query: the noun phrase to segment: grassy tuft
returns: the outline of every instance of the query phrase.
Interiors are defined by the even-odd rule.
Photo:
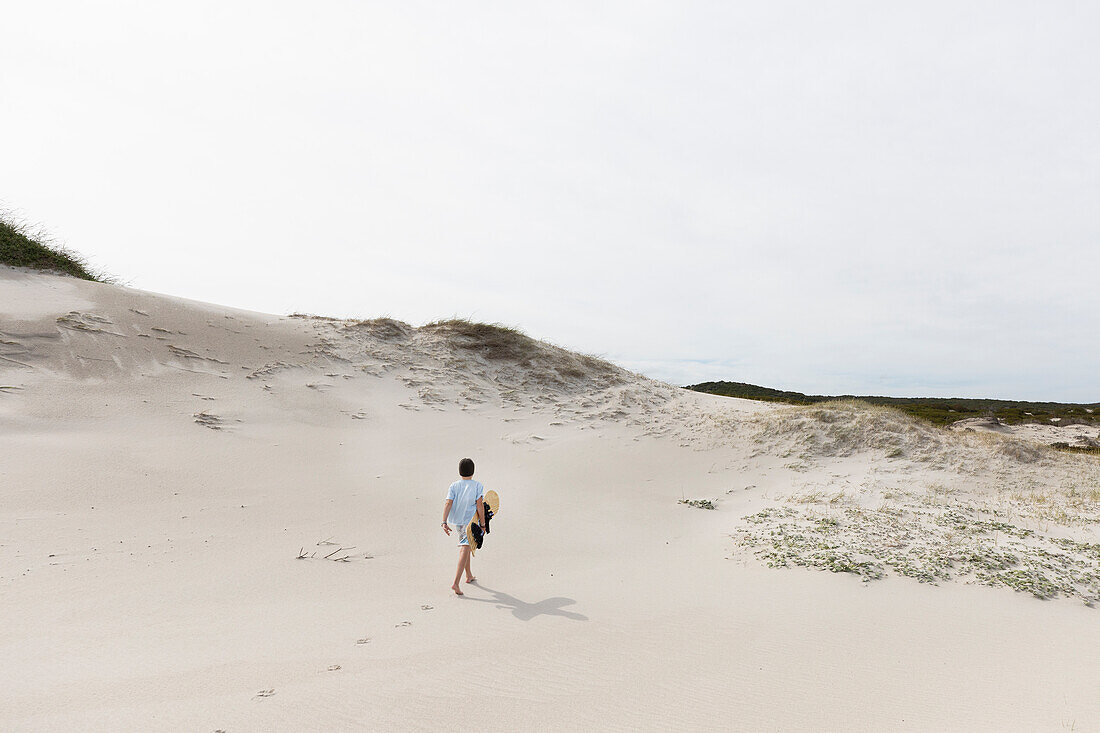
[[[101,274],[93,272],[85,261],[77,254],[59,245],[44,231],[36,230],[6,214],[0,213],[0,264],[60,273],[86,280],[98,282],[108,282],[107,278]]]
[[[522,363],[527,361],[538,354],[540,350],[539,343],[518,329],[498,324],[475,323],[465,319],[450,319],[432,322],[423,326],[422,330],[438,333],[446,337],[450,343],[459,348],[476,352],[490,360]]]
[[[681,499],[677,503],[697,508],[709,510],[714,510],[717,508],[714,501],[707,499]]]
[[[443,340],[449,348],[488,362],[505,372],[518,367],[526,372],[525,387],[572,389],[580,384],[599,385],[604,388],[622,383],[624,372],[612,364],[597,357],[571,352],[549,343],[536,340],[517,329],[499,324],[476,323],[465,319],[452,318],[429,323],[415,330],[419,333]]]
[[[376,338],[386,341],[406,341],[412,336],[414,329],[404,322],[388,317],[381,317],[372,319],[347,321],[341,330],[348,331],[363,331]]]

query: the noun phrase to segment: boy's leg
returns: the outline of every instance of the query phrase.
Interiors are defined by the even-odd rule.
[[[475,581],[476,577],[472,573],[471,566],[471,562],[472,552],[467,554],[465,563],[466,581],[468,583]]]
[[[451,589],[458,595],[463,595],[459,585],[462,573],[469,563],[470,553],[470,546],[459,546],[459,558],[454,583]]]

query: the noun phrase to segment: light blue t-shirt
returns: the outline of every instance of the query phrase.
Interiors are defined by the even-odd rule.
[[[461,479],[451,484],[448,491],[447,499],[453,501],[448,518],[448,522],[453,525],[464,526],[468,524],[476,514],[476,500],[484,496],[484,487],[480,482],[470,479]]]

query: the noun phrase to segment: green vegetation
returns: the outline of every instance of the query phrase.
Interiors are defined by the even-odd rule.
[[[33,231],[24,224],[13,220],[8,216],[0,215],[0,264],[57,272],[92,281],[105,282],[104,277],[91,271],[86,263],[79,256],[52,242],[48,236],[41,232]]]
[[[1091,445],[1087,446],[1077,445],[1073,445],[1063,442],[1051,443],[1052,448],[1062,451],[1095,455],[1100,455],[1100,446]]]
[[[824,507],[768,508],[744,518],[747,524],[732,535],[739,547],[751,552],[770,567],[806,567],[838,573],[850,573],[870,582],[892,573],[932,584],[953,580],[1011,588],[1044,599],[1059,597],[1076,598],[1091,606],[1100,600],[1100,544],[1083,542],[989,518],[986,511],[962,505],[943,511],[938,507],[883,505],[878,508],[846,506],[838,510]]]
[[[941,426],[950,424],[961,419],[979,417],[995,418],[1006,424],[1037,423],[1051,423],[1053,418],[1059,425],[1082,424],[1100,424],[1100,403],[1077,404],[960,398],[903,398],[876,396],[826,396],[779,390],[736,382],[717,381],[690,385],[686,389],[718,395],[766,401],[805,405],[838,400],[858,400],[873,404],[895,407],[909,414]]]
[[[690,500],[686,499],[680,499],[678,503],[701,509],[712,510],[716,510],[716,505],[714,501],[707,499],[694,499]]]

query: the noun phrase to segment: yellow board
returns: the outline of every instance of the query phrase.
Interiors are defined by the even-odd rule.
[[[499,512],[499,497],[496,491],[490,490],[483,496],[483,501],[492,512],[494,516]],[[475,540],[472,529],[477,520],[476,516],[466,528],[466,533],[467,539],[470,549],[471,555],[475,555],[477,549]]]

